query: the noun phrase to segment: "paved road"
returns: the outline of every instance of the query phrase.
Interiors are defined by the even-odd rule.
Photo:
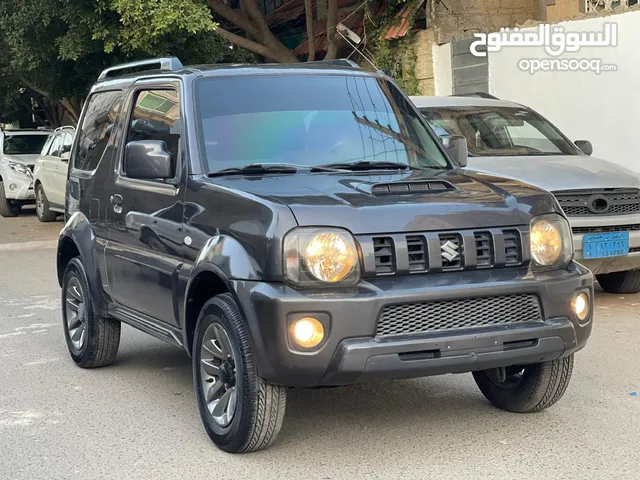
[[[640,389],[639,348],[640,328],[640,295],[619,297],[600,293],[597,299],[597,320],[591,343],[577,358],[573,381],[564,399],[556,407],[537,415],[514,415],[492,409],[478,392],[469,374],[336,389],[291,391],[286,419],[279,440],[269,451],[235,457],[216,450],[201,427],[191,384],[189,361],[181,351],[125,327],[119,355],[113,367],[85,372],[74,366],[66,352],[58,309],[59,291],[54,275],[54,250],[50,248],[13,249],[5,243],[0,248],[0,479],[179,479],[335,479],[518,478],[608,478],[640,478],[640,397],[629,394]],[[25,230],[38,226],[25,219],[0,220],[2,236],[15,223],[26,222]],[[51,239],[63,224],[57,223],[49,233]]]

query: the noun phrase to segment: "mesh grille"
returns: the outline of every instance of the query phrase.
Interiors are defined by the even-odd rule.
[[[384,336],[421,333],[480,327],[485,326],[542,320],[542,313],[538,297],[532,293],[504,296],[477,298],[385,306],[378,322],[376,336]]]
[[[625,190],[622,189],[618,190],[587,190],[575,191],[553,192],[567,216],[611,215],[631,214],[640,213],[640,191],[633,189]],[[595,197],[593,195],[605,198],[609,205],[607,210],[600,212],[594,212],[588,207]]]
[[[572,230],[574,234],[604,233],[614,232],[636,231],[640,230],[640,224],[633,225],[623,225],[613,226],[591,227],[573,227]]]

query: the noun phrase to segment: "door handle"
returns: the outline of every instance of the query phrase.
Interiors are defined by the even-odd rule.
[[[113,205],[113,209],[115,213],[121,213],[122,211],[122,207],[123,197],[119,194],[115,194],[111,195],[110,200]]]

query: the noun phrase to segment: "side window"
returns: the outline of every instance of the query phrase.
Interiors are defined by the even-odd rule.
[[[180,108],[177,90],[142,90],[136,95],[135,104],[130,120],[127,141],[157,140],[162,141],[166,144],[167,150],[171,155],[174,171],[176,171],[176,162],[178,157],[179,143],[181,133],[180,118]]]
[[[63,135],[60,134],[56,135],[53,141],[51,148],[49,152],[49,156],[59,157],[62,145],[62,136]]]
[[[81,126],[76,133],[79,137],[77,150],[75,154],[74,167],[81,170],[92,171],[97,167],[108,145],[114,124],[121,108],[122,96],[121,91],[107,91],[95,93],[89,98],[85,116]]]
[[[42,148],[41,155],[49,155],[50,148],[55,137],[56,136],[50,135]]]
[[[63,135],[63,139],[60,154],[60,156],[62,156],[69,153],[71,149],[72,145],[72,140],[73,138],[71,134],[67,133],[66,133],[64,134]]]

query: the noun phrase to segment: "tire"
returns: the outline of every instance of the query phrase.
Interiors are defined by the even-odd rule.
[[[119,345],[121,332],[121,326],[120,322],[110,318],[100,317],[94,312],[89,284],[84,266],[79,258],[75,257],[68,264],[63,277],[62,298],[62,310],[63,326],[68,349],[73,361],[81,368],[97,368],[112,364],[116,357]],[[79,313],[78,317],[73,316],[74,311]],[[75,308],[71,305],[75,302]]]
[[[41,183],[36,186],[36,214],[39,221],[44,222],[50,222],[55,221],[57,217],[57,213],[53,212],[49,208],[49,203]]]
[[[629,271],[616,272],[607,274],[600,274],[596,276],[598,282],[605,292],[619,294],[631,294],[640,292],[640,270],[631,270]]]
[[[0,216],[7,218],[14,217],[18,216],[23,206],[19,203],[13,202],[6,198],[5,194],[4,183],[3,181],[0,181]]]
[[[516,378],[514,372],[523,368],[519,367],[510,367],[511,371],[507,368],[507,382],[501,383],[497,381],[495,373],[497,369],[474,372],[473,376],[480,390],[489,402],[500,409],[516,413],[523,413],[538,412],[549,408],[562,398],[569,384],[573,368],[574,359],[572,355],[552,361],[525,366],[521,377],[512,383],[506,383]]]
[[[198,406],[203,424],[207,433],[216,446],[225,452],[236,453],[252,452],[266,448],[274,442],[282,426],[286,407],[286,387],[269,384],[258,376],[246,323],[234,299],[229,294],[222,294],[208,301],[204,306],[199,316],[195,330],[192,355],[192,368]],[[214,419],[217,407],[226,395],[229,395],[229,405],[233,405],[232,413],[223,415],[223,421]],[[205,396],[215,390],[220,398],[214,405],[215,395],[208,404]],[[218,339],[227,334],[226,340],[211,342],[209,334],[218,335]],[[211,362],[218,362],[217,374],[211,375]],[[213,354],[213,349],[227,359],[227,365]],[[231,352],[232,358],[224,354],[225,341]],[[203,358],[207,363],[203,368]],[[221,351],[217,345],[222,345]]]

